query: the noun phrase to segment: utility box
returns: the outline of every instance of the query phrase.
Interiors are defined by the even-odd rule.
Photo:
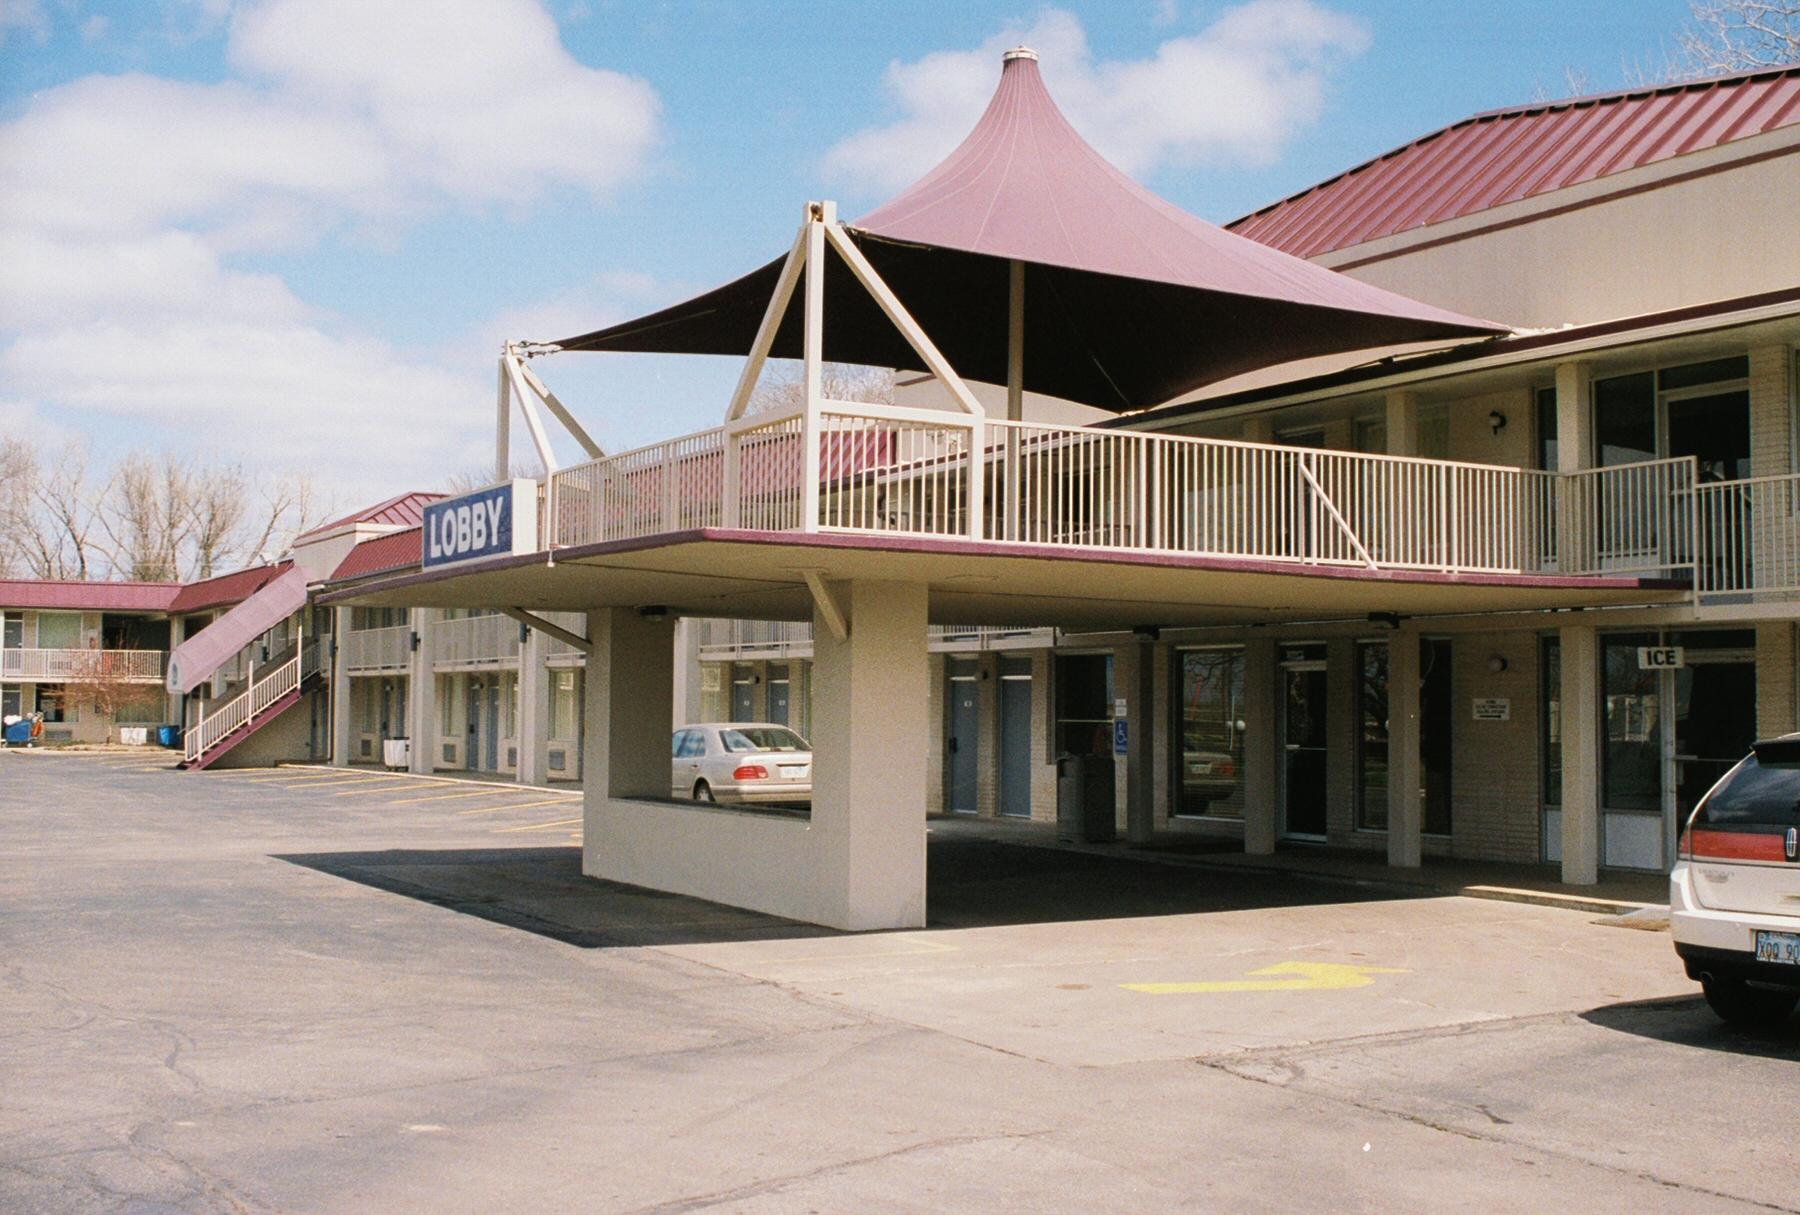
[[[1058,757],[1057,804],[1058,839],[1063,842],[1105,843],[1116,839],[1116,806],[1114,760],[1110,755],[1064,753]]]
[[[383,741],[382,749],[384,766],[391,770],[402,770],[410,767],[410,739],[388,739]]]

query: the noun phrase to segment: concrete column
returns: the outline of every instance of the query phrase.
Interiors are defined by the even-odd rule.
[[[849,637],[839,642],[823,617],[815,612],[814,694],[814,792],[810,832],[815,850],[818,921],[849,930],[916,927],[925,925],[926,760],[928,736],[927,588],[918,584],[862,580],[832,586],[849,619]]]
[[[1561,758],[1563,767],[1561,820],[1562,840],[1562,880],[1572,885],[1596,884],[1598,877],[1600,838],[1599,772],[1601,768],[1599,706],[1599,663],[1597,630],[1591,626],[1566,626],[1559,631],[1561,680],[1560,701]]]
[[[410,614],[410,625],[418,640],[409,663],[405,730],[410,741],[409,772],[429,775],[434,771],[437,748],[437,689],[429,624],[436,616],[434,609],[414,608]]]
[[[1278,828],[1277,821],[1279,738],[1277,727],[1276,646],[1274,640],[1260,639],[1245,644],[1244,713],[1246,723],[1244,753],[1244,843],[1247,854],[1265,855],[1274,853]]]
[[[1399,456],[1417,456],[1419,449],[1419,404],[1417,394],[1411,391],[1397,390],[1386,394],[1385,403],[1387,454]]]
[[[676,621],[674,632],[674,677],[672,729],[693,722],[706,720],[702,700],[702,679],[700,663],[700,648],[703,632],[703,621],[698,618],[681,618]]]
[[[586,668],[583,762],[585,813],[591,824],[598,803],[610,798],[668,798],[670,794],[670,724],[673,708],[673,636],[669,621],[643,618],[634,609],[615,608],[589,612],[587,630],[593,649]]]
[[[550,674],[545,664],[545,635],[531,628],[521,646],[518,679],[519,704],[516,737],[518,748],[517,781],[522,784],[539,785],[546,784],[551,686]]]
[[[1136,647],[1130,683],[1122,686],[1128,699],[1127,806],[1127,842],[1134,844],[1148,844],[1154,841],[1156,821],[1154,790],[1155,784],[1155,731],[1151,714],[1155,699],[1155,671],[1158,648],[1154,641],[1140,640]]]
[[[1422,862],[1422,773],[1420,749],[1420,685],[1421,681],[1420,638],[1415,628],[1404,627],[1390,635],[1388,650],[1388,755],[1389,801],[1387,841],[1390,866],[1416,869]]]
[[[1557,429],[1557,471],[1568,473],[1591,467],[1593,460],[1592,414],[1589,405],[1591,381],[1591,366],[1585,363],[1573,362],[1558,365],[1555,370]]]
[[[348,766],[351,759],[351,729],[352,723],[351,680],[347,664],[351,609],[335,608],[333,618],[330,700],[330,763],[335,766]]]
[[[1272,418],[1266,414],[1248,417],[1243,420],[1241,431],[1241,439],[1246,442],[1268,443],[1273,440],[1273,425]]]
[[[979,816],[996,817],[999,813],[1000,757],[1002,744],[999,715],[1000,674],[998,653],[986,649],[975,654],[977,663],[978,735],[979,740],[977,786]]]

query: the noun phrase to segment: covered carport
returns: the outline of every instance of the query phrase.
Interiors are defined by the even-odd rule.
[[[661,522],[617,539],[571,539],[559,510],[604,530],[612,486],[633,511],[647,504],[624,471],[602,467],[560,492],[550,477],[546,551],[468,562],[453,570],[387,578],[329,598],[364,604],[504,608],[543,628],[539,610],[587,612],[586,637],[547,630],[587,649],[584,872],[847,930],[922,926],[926,919],[927,623],[1014,624],[1092,629],[1519,609],[1629,602],[1679,591],[1625,579],[1382,568],[1367,550],[1360,565],[1109,549],[1089,530],[1041,541],[1017,474],[1034,441],[1011,431],[992,441],[964,377],[1007,385],[1008,425],[1020,424],[1026,391],[1125,414],[1251,368],[1329,352],[1489,337],[1504,328],[1404,298],[1230,235],[1154,197],[1106,163],[1066,122],[1043,87],[1032,51],[1008,52],[998,91],[973,133],[935,171],[857,224],[841,224],[831,203],[811,203],[790,253],[723,287],[646,317],[551,343],[510,343],[503,357],[497,478],[509,475],[508,397],[518,398],[548,477],[556,468],[535,409],[541,400],[596,457],[599,450],[522,360],[574,350],[747,355],[714,456],[686,460],[677,440],[662,454],[651,509]],[[812,817],[780,818],[670,800],[668,752],[674,670],[669,621],[681,615],[814,621]],[[821,481],[864,473],[859,452],[890,452],[905,428],[936,433],[961,418],[969,456],[953,470],[931,455],[915,462],[914,486],[955,483],[956,502],[903,528],[872,536],[821,507]],[[941,382],[958,412],[858,405],[889,430],[825,433],[833,408],[821,385],[826,360],[925,370]],[[769,356],[801,359],[805,399],[786,414],[746,415],[759,374]],[[1273,848],[1272,769],[1253,773],[1251,849]],[[1397,795],[1392,856],[1417,865],[1419,808]],[[1277,544],[1332,526],[1323,517],[1269,527]],[[1262,685],[1252,703],[1273,720],[1274,687]],[[850,494],[836,510],[864,510]],[[1416,752],[1416,688],[1409,715]]]

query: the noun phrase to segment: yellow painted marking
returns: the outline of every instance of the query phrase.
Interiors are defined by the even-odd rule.
[[[551,805],[566,805],[576,799],[562,797],[523,803],[510,803],[496,806],[475,808],[456,812],[460,815],[468,815],[490,813],[500,811],[533,808]]]
[[[1181,994],[1258,991],[1342,990],[1372,985],[1376,974],[1409,973],[1402,969],[1331,963],[1291,961],[1248,972],[1249,977],[1235,980],[1165,983],[1121,984],[1124,989],[1150,994]]]
[[[431,794],[392,800],[385,805],[399,805],[478,796],[493,796],[496,791],[490,788],[460,790],[455,792]],[[502,795],[506,793],[505,789],[501,791]]]
[[[569,825],[581,822],[580,817],[543,823],[495,829],[495,833],[508,833],[541,830],[556,827]]]
[[[338,777],[312,777],[279,786],[286,788],[321,787],[348,784],[358,784],[376,781],[389,781],[395,778],[373,775],[354,775]]]
[[[393,787],[397,783],[404,784],[409,782],[411,778],[397,777],[384,779],[380,784],[370,787],[342,791],[332,794],[336,797],[353,796],[369,794],[384,794],[399,791]]]

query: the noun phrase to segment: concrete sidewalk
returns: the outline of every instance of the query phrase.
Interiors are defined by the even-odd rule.
[[[1667,877],[1657,873],[1602,871],[1598,884],[1584,887],[1563,883],[1556,865],[1529,865],[1427,857],[1419,869],[1396,869],[1387,865],[1383,853],[1304,844],[1281,844],[1274,855],[1246,855],[1235,837],[1188,832],[1163,832],[1149,845],[1071,843],[1058,840],[1054,823],[945,815],[930,819],[931,830],[955,838],[975,838],[1205,868],[1263,871],[1416,894],[1457,895],[1532,904],[1611,915],[1622,915],[1667,905]]]

